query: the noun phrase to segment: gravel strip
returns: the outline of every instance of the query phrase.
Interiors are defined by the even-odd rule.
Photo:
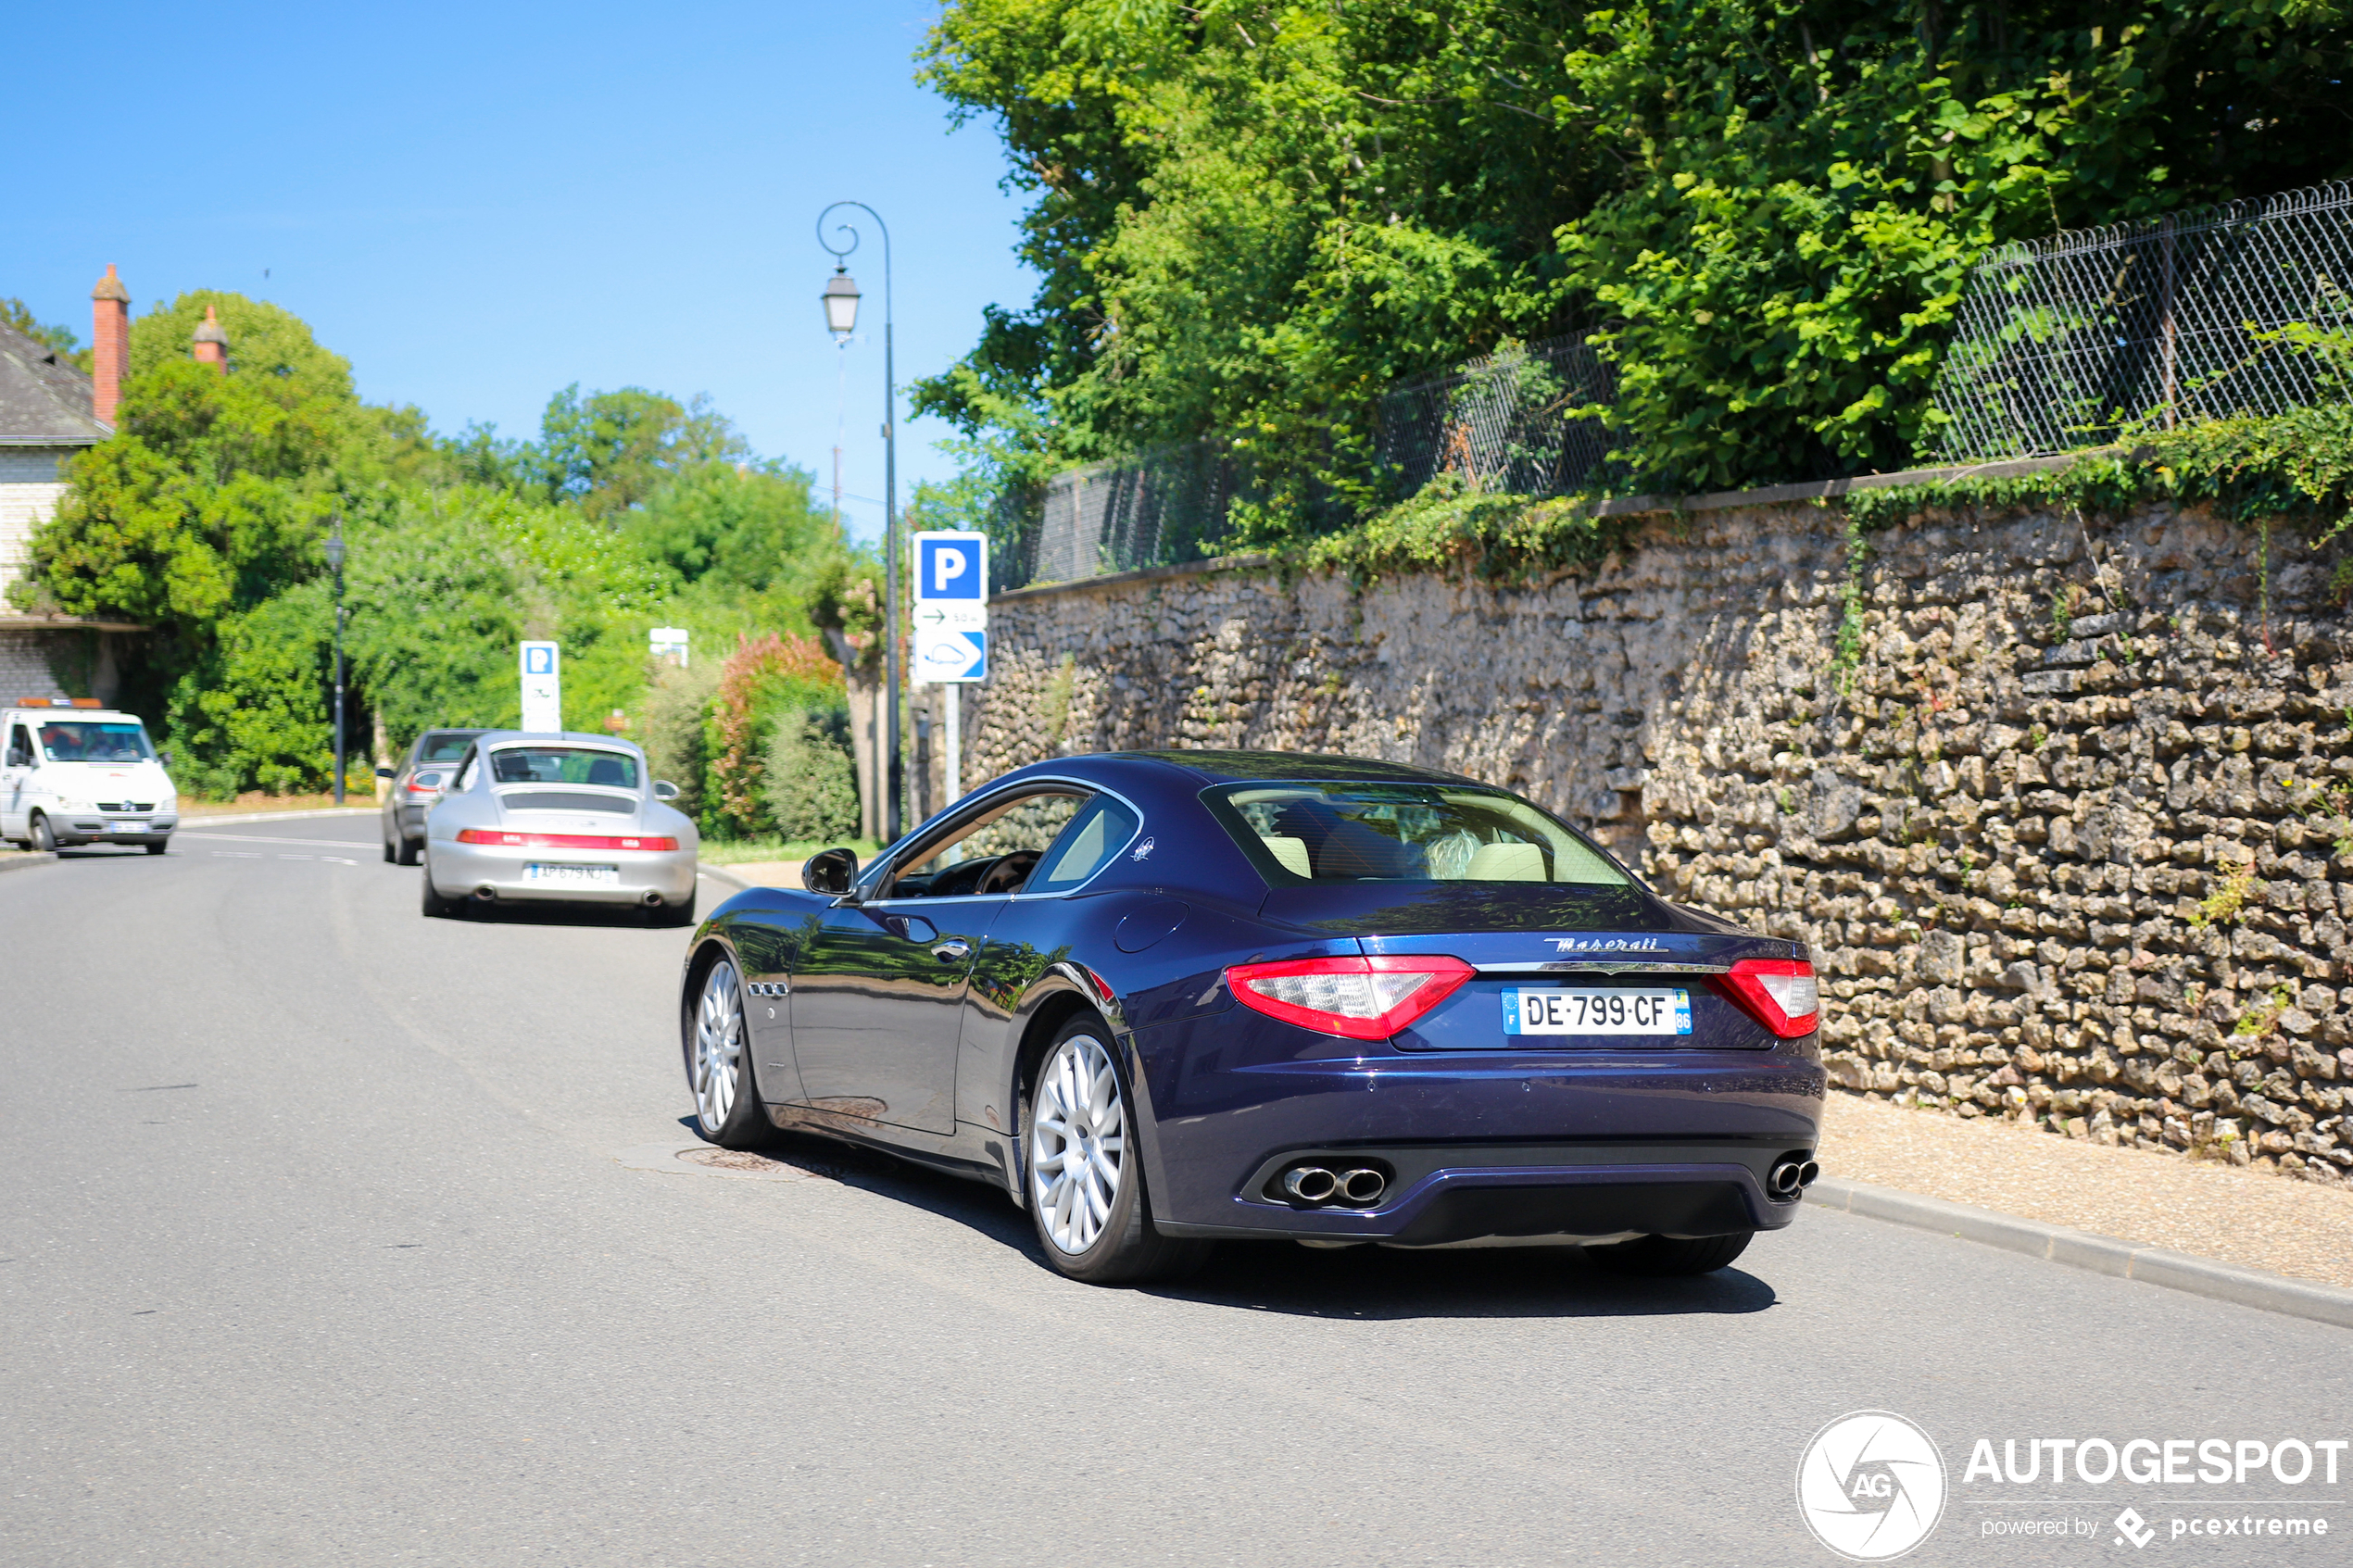
[[[1991,1119],[1962,1121],[1938,1110],[1913,1110],[1833,1090],[1827,1099],[1820,1159],[1827,1173],[2309,1280],[2353,1288],[2353,1191],[2128,1148],[2070,1140]]]

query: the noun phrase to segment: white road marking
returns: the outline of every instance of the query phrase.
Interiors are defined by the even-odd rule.
[[[182,830],[173,836],[181,838],[208,839],[244,843],[260,843],[340,848],[364,847],[364,841],[344,840],[324,840],[238,834],[195,832]]]

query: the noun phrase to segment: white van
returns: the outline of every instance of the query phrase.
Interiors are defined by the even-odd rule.
[[[139,718],[101,707],[92,699],[26,699],[0,712],[0,837],[38,849],[94,843],[143,844],[150,854],[163,854],[178,819],[176,791]]]

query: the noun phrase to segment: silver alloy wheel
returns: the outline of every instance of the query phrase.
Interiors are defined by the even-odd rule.
[[[723,960],[708,972],[697,1011],[694,1043],[693,1085],[699,1120],[705,1132],[715,1135],[724,1127],[736,1105],[741,1085],[744,1019],[738,976],[732,963]]]
[[[1111,1215],[1124,1176],[1126,1123],[1117,1078],[1108,1049],[1092,1035],[1079,1035],[1063,1041],[1042,1068],[1034,1095],[1029,1154],[1031,1199],[1049,1236],[1063,1252],[1085,1252],[1095,1241]]]

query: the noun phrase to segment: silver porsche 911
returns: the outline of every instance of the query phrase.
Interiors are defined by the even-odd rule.
[[[636,907],[657,924],[689,925],[694,920],[698,835],[693,822],[666,803],[678,794],[671,783],[650,779],[644,754],[636,746],[605,735],[493,731],[478,735],[455,768],[455,779],[427,817],[422,902],[426,916],[450,916],[474,907],[540,901]]]

